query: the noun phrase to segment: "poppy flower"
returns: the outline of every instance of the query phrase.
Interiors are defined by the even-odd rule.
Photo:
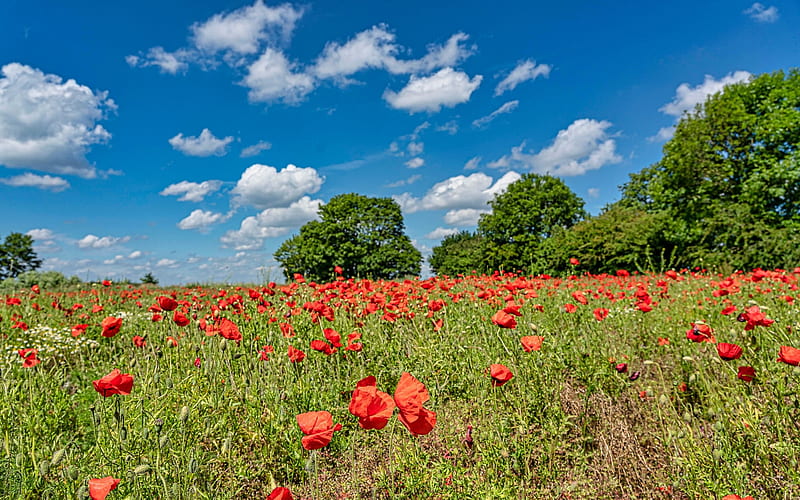
[[[342,347],[341,339],[341,335],[335,330],[330,328],[325,328],[323,331],[324,336],[329,343],[334,347]]]
[[[564,308],[567,313],[573,313],[577,311],[577,306],[571,303],[566,303],[568,304],[565,304]]]
[[[295,336],[295,334],[293,326],[289,323],[280,323],[279,325],[282,335],[287,338],[290,338]]]
[[[105,337],[112,337],[118,334],[121,328],[122,322],[122,318],[120,318],[109,316],[104,319],[101,323],[102,330],[101,334]]]
[[[137,347],[145,347],[146,343],[145,338],[141,336],[135,336],[132,338],[133,344]]]
[[[289,359],[292,363],[301,362],[305,357],[305,353],[301,350],[297,349],[290,345],[288,347],[288,355]]]
[[[512,329],[516,328],[517,323],[515,317],[503,310],[499,310],[493,315],[491,319],[492,323],[500,327]]]
[[[359,425],[364,429],[375,429],[379,430],[385,427],[391,417],[396,405],[391,395],[377,390],[376,385],[376,380],[374,376],[369,376],[357,382],[356,387],[352,395],[349,407],[350,413],[359,418]]]
[[[736,344],[726,343],[717,343],[717,350],[720,357],[721,358],[726,361],[738,359],[742,356],[742,348]]]
[[[423,404],[429,400],[430,396],[425,386],[418,380],[409,373],[403,371],[394,394],[394,401],[400,411],[398,417],[402,424],[414,435],[424,435],[430,433],[434,428],[436,421],[436,413],[423,407]]]
[[[171,297],[167,296],[160,296],[155,299],[162,310],[170,312],[176,309],[179,305],[177,301]]]
[[[296,415],[297,422],[301,430],[305,435],[302,439],[302,445],[305,450],[315,450],[323,447],[329,444],[332,438],[334,432],[342,428],[341,424],[333,425],[332,415],[327,411],[316,411]]]
[[[615,370],[619,373],[627,373],[628,369],[628,367],[627,363],[620,363],[615,365]]]
[[[602,321],[608,316],[609,312],[609,310],[605,308],[597,308],[593,310],[593,314],[594,316],[597,321]]]
[[[111,475],[103,478],[91,479],[88,482],[89,495],[92,500],[104,500],[110,492],[118,486],[120,479],[113,478]]]
[[[114,369],[107,375],[97,380],[93,381],[94,388],[104,397],[116,394],[123,395],[129,395],[132,389],[133,383],[133,376],[129,374],[122,374],[119,369]]]
[[[569,259],[569,264],[575,266],[580,265],[580,261],[576,258],[575,259],[574,257]]]
[[[696,323],[691,323],[692,328],[686,332],[687,339],[697,343],[706,342],[716,343],[716,340],[713,334],[713,331],[710,326],[704,323],[698,322]]]
[[[754,500],[752,496],[741,497],[741,496],[734,494],[723,496],[721,500]]]
[[[800,363],[800,349],[788,346],[781,346],[780,348],[779,357],[776,361],[786,363],[793,366],[798,366]]]
[[[757,326],[763,326],[767,327],[774,323],[775,320],[767,318],[757,305],[755,305],[748,308],[736,318],[741,322],[747,322],[744,329],[747,331],[751,330]]]
[[[315,339],[310,342],[310,348],[317,351],[322,352],[327,355],[330,355],[337,351],[328,343],[319,339]]]
[[[524,336],[519,339],[522,345],[525,352],[537,351],[541,349],[544,338],[543,336]]]
[[[173,316],[173,322],[177,325],[181,327],[187,326],[190,322],[189,318],[184,314],[180,312],[176,311],[175,312]]]
[[[267,500],[293,500],[293,497],[289,489],[285,487],[277,487],[272,490],[272,492],[267,496]]]
[[[21,349],[17,352],[23,359],[23,368],[30,368],[35,366],[42,361],[37,358],[38,350],[33,348],[28,348],[26,349]]]
[[[738,369],[737,379],[738,378],[746,382],[751,382],[755,376],[755,370],[750,366],[740,366]]]
[[[496,387],[500,387],[513,378],[513,374],[505,365],[499,364],[492,364],[490,367],[490,375],[492,379],[492,385]]]
[[[85,331],[88,327],[88,324],[78,324],[74,326],[73,325],[71,332],[72,337],[77,337],[85,333]]]

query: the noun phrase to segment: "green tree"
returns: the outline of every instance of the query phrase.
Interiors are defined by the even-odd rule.
[[[541,272],[546,268],[546,258],[541,249],[542,242],[560,230],[567,229],[585,217],[584,204],[583,200],[573,193],[563,181],[549,175],[525,174],[517,181],[509,185],[506,191],[496,196],[490,203],[492,212],[481,216],[478,226],[478,233],[483,239],[483,255],[485,269],[510,271],[521,270],[534,273]]]
[[[474,271],[482,272],[482,238],[476,234],[468,231],[461,232],[445,237],[438,246],[434,247],[428,260],[432,271],[436,274],[454,276],[458,274],[468,274]]]
[[[373,198],[352,193],[335,196],[319,210],[320,221],[310,221],[301,227],[299,234],[285,241],[273,255],[281,264],[288,279],[295,273],[303,274],[307,278],[318,282],[333,278],[335,265],[343,269],[343,276],[376,279],[395,279],[410,275],[419,275],[422,256],[405,234],[402,212],[398,204],[390,198]]]
[[[158,285],[159,281],[151,272],[147,272],[140,280],[141,284],[143,284]]]
[[[749,233],[783,228],[794,234],[793,227],[800,223],[800,71],[795,69],[786,74],[781,71],[756,77],[747,82],[729,85],[682,118],[676,128],[674,136],[664,146],[662,160],[636,174],[623,187],[623,203],[643,209],[650,213],[662,212],[676,221],[668,238],[679,248],[683,266],[701,265],[713,253],[725,260],[737,258],[736,252],[748,252],[756,248],[740,238],[742,230]],[[757,262],[748,258],[739,262]],[[731,217],[740,218],[735,224]]]
[[[37,256],[33,248],[33,237],[20,233],[12,233],[7,236],[2,244],[0,244],[0,279],[11,278],[15,278],[20,274],[24,272],[34,270],[41,266],[41,260]]]

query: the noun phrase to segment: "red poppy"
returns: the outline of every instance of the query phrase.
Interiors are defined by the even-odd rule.
[[[767,318],[757,305],[755,305],[748,308],[741,314],[737,318],[738,321],[747,322],[744,329],[747,331],[751,330],[757,326],[763,326],[767,327],[774,323],[775,320]]]
[[[781,346],[780,348],[779,357],[776,361],[786,363],[793,366],[798,366],[800,363],[800,349],[788,346]]]
[[[118,334],[121,328],[122,322],[122,318],[120,318],[109,316],[104,319],[101,323],[102,331],[102,336],[107,337],[112,337]]]
[[[166,339],[167,344],[171,347],[177,347],[178,345],[178,341],[172,336],[167,336]]]
[[[180,312],[176,311],[175,312],[173,316],[173,320],[175,324],[181,327],[187,326],[190,322],[189,318],[184,314]]]
[[[409,431],[414,435],[424,435],[430,433],[434,428],[436,421],[436,413],[423,407],[423,404],[429,400],[430,396],[424,385],[409,373],[403,371],[394,394],[394,401],[400,411],[398,418]]]
[[[104,500],[110,492],[116,488],[120,481],[120,479],[116,479],[111,476],[108,476],[103,478],[91,479],[88,482],[89,493],[91,500]]]
[[[500,387],[513,378],[513,374],[505,365],[499,364],[492,364],[490,367],[490,375],[492,379],[492,385],[496,387]]]
[[[577,306],[571,303],[566,303],[568,304],[565,304],[564,308],[567,313],[573,313],[577,311]]]
[[[739,366],[737,377],[742,380],[746,382],[751,382],[755,376],[755,370],[750,366]]]
[[[741,497],[741,496],[734,494],[723,496],[721,500],[754,500],[752,496]]]
[[[723,315],[729,315],[731,314],[737,310],[736,306],[732,305],[725,307],[720,313]]]
[[[40,289],[39,285],[36,285],[36,284],[31,287],[31,290],[33,293],[38,295],[40,293]]]
[[[133,386],[133,376],[129,374],[122,374],[119,369],[114,369],[107,375],[97,380],[93,381],[94,388],[104,397],[116,394],[123,395],[129,395]]]
[[[336,265],[338,266],[334,266],[334,270],[335,274],[340,275],[343,273],[343,269],[340,266]]]
[[[285,487],[277,487],[272,490],[272,492],[268,495],[267,500],[293,500],[293,497],[289,489]]]
[[[85,331],[88,327],[88,324],[78,324],[72,327],[71,334],[73,337],[77,337],[85,333]]]
[[[234,322],[226,318],[222,318],[218,320],[216,327],[220,335],[225,338],[229,340],[239,341],[242,340],[242,336],[238,327]]]
[[[375,429],[379,430],[385,427],[391,417],[396,405],[391,395],[377,390],[376,385],[376,380],[374,376],[369,376],[358,382],[352,395],[349,410],[352,415],[359,417],[359,425],[365,429]]]
[[[580,265],[580,261],[576,258],[575,259],[574,257],[569,259],[569,263],[574,266]]]
[[[713,331],[710,326],[704,323],[698,322],[696,323],[691,323],[692,328],[686,332],[687,339],[697,343],[706,342],[716,343],[716,340],[713,334]]]
[[[283,336],[287,338],[290,338],[295,336],[294,328],[293,327],[290,323],[280,323],[279,326]]]
[[[726,361],[738,359],[742,356],[742,349],[739,345],[730,343],[721,343],[723,342],[717,344],[717,350],[720,357],[721,358]]]
[[[324,337],[330,342],[333,347],[342,347],[341,338],[340,334],[335,330],[331,328],[325,328],[323,331]]]
[[[585,295],[581,292],[580,291],[576,291],[571,294],[571,295],[575,301],[583,305],[587,305],[588,304],[588,300]]]
[[[517,323],[515,317],[503,310],[499,310],[493,315],[491,319],[492,323],[503,328],[507,328],[512,329],[516,328]]]
[[[670,342],[668,338],[663,338],[659,337],[658,340],[658,345],[661,346],[665,346],[670,344]]]
[[[329,444],[332,438],[334,432],[342,428],[341,424],[333,425],[332,415],[326,411],[315,411],[297,415],[296,420],[301,430],[305,435],[302,439],[302,446],[307,450],[315,450],[323,447]]]
[[[615,370],[619,373],[627,373],[628,369],[628,367],[627,363],[619,363],[615,365]]]
[[[132,338],[133,344],[137,347],[145,347],[146,343],[145,338],[141,336],[135,336]]]
[[[537,351],[541,349],[544,338],[543,336],[524,336],[519,339],[522,345],[525,352]]]
[[[609,312],[609,310],[605,308],[596,308],[593,312],[594,317],[598,321],[602,321],[608,316]]]
[[[327,342],[317,339],[310,341],[310,348],[317,351],[322,352],[327,355],[331,355],[337,350],[327,343]]]
[[[30,368],[35,366],[40,363],[40,360],[37,358],[38,350],[33,348],[29,348],[25,349],[19,349],[18,353],[23,359],[23,368]]]
[[[293,363],[297,362],[301,362],[305,357],[305,353],[301,350],[295,348],[289,344],[288,349],[288,354],[289,360]]]
[[[167,296],[158,296],[156,300],[160,308],[165,311],[171,311],[175,310],[178,306],[178,302],[171,297]]]

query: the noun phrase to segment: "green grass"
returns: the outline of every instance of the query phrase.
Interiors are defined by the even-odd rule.
[[[800,346],[798,310],[785,296],[796,296],[796,274],[775,271],[768,276],[734,275],[726,285],[724,277],[684,273],[679,281],[662,276],[582,276],[566,280],[518,279],[514,277],[447,279],[398,283],[336,282],[329,285],[255,288],[254,300],[245,288],[192,288],[178,289],[99,287],[78,292],[24,290],[2,297],[0,308],[0,498],[88,498],[87,480],[110,475],[122,481],[108,498],[265,498],[276,485],[290,488],[296,498],[552,498],[575,499],[721,498],[729,494],[772,499],[800,498],[798,368],[776,361],[781,345]],[[392,394],[403,371],[413,374],[431,393],[425,407],[438,413],[434,431],[413,437],[395,416],[383,430],[362,430],[347,408],[357,381],[373,374],[379,390]],[[296,414],[328,410],[343,427],[326,447],[312,452],[303,449]],[[688,342],[685,331],[697,320],[708,322],[719,342],[737,343],[745,352],[740,360],[721,361],[714,344]],[[347,334],[361,332],[362,352],[340,350],[329,356],[308,348],[312,339],[324,339],[323,328],[335,328],[347,346]],[[171,312],[155,323],[147,310],[159,295],[173,292],[193,322],[182,329],[171,321]],[[100,397],[91,383],[116,368],[135,377],[131,395]],[[238,342],[202,332],[197,322],[214,314],[237,323],[243,338]],[[501,329],[489,320],[509,299],[523,305],[516,329]],[[776,323],[746,331],[736,315],[755,303]],[[506,364],[515,376],[503,387],[493,387],[487,371],[492,363]],[[99,323],[108,315],[125,316],[120,334],[102,338]],[[316,319],[304,303],[322,300],[334,310],[335,320]],[[647,314],[634,308],[636,288],[646,289],[657,304]],[[544,335],[542,350],[526,353],[518,340],[523,335]],[[24,369],[17,349],[38,348],[41,364]],[[578,289],[590,300],[570,315],[563,310]],[[757,377],[750,383],[737,379],[737,367],[753,365]],[[286,354],[289,344],[306,352],[303,362],[291,363]],[[73,339],[70,328],[79,323],[90,324],[84,335]],[[279,323],[292,323],[296,337],[284,338]],[[603,307],[611,312],[602,322],[595,319],[592,310]],[[429,315],[428,302],[442,299],[446,306]],[[739,309],[730,316],[721,315],[725,300]],[[268,360],[259,359],[264,345],[275,347]],[[146,347],[136,347],[131,340],[136,334],[146,338]],[[463,443],[468,426],[472,427],[473,446]],[[613,366],[626,361],[629,373],[618,373]],[[732,293],[717,298],[713,292],[724,288]],[[30,329],[11,328],[22,320]]]

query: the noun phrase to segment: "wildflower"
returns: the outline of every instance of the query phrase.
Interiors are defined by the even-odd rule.
[[[340,334],[335,330],[331,328],[325,328],[323,331],[324,336],[332,346],[337,348],[342,347],[341,338]]]
[[[167,336],[166,339],[167,344],[172,347],[177,347],[178,345],[178,341],[172,336]]]
[[[742,352],[742,348],[736,344],[726,343],[717,343],[717,350],[719,355],[722,359],[727,361],[741,358]]]
[[[176,311],[175,312],[173,316],[173,322],[180,327],[182,327],[187,326],[190,322],[189,318],[184,314],[180,312]]]
[[[107,375],[97,380],[93,381],[94,388],[104,397],[116,394],[123,395],[129,395],[132,389],[133,383],[133,376],[129,374],[122,374],[119,369],[114,369]]]
[[[580,265],[580,261],[576,258],[572,257],[574,258],[570,258],[569,261],[570,265],[576,266]]]
[[[73,325],[71,332],[72,337],[77,337],[85,333],[85,331],[88,327],[88,324],[78,324],[74,326]]]
[[[503,328],[507,328],[512,329],[516,328],[517,323],[515,317],[503,310],[499,310],[493,315],[491,319],[492,323]]]
[[[602,321],[608,316],[609,312],[609,310],[605,308],[596,308],[593,312],[594,317],[598,321]]]
[[[620,363],[616,365],[615,366],[615,370],[619,373],[627,373],[628,369],[628,367],[627,363]]]
[[[120,318],[109,316],[104,319],[101,323],[102,330],[101,334],[105,337],[112,337],[118,334],[121,328],[122,322],[122,318]]]
[[[513,378],[513,374],[505,365],[499,364],[492,364],[490,367],[490,375],[492,379],[492,385],[496,387],[500,387]]]
[[[179,306],[178,302],[171,297],[165,296],[158,296],[156,300],[160,308],[164,311],[170,312],[174,310]]]
[[[146,343],[145,338],[137,335],[132,338],[133,344],[137,347],[145,347]]]
[[[519,339],[522,345],[525,352],[537,351],[541,349],[544,338],[543,336],[524,336]]]
[[[316,411],[296,415],[297,422],[301,430],[305,435],[302,439],[302,446],[307,450],[315,450],[323,447],[329,444],[332,438],[334,432],[342,428],[341,424],[333,425],[332,415],[326,411]]]
[[[798,366],[800,363],[800,349],[788,346],[781,346],[780,348],[779,357],[776,361],[786,363],[793,366]]]
[[[751,330],[757,326],[769,326],[775,322],[775,320],[767,318],[757,305],[755,305],[748,308],[736,318],[741,322],[747,322],[744,329],[747,331]]]
[[[119,479],[114,478],[111,476],[106,476],[108,477],[94,479],[90,479],[88,483],[89,489],[89,493],[91,500],[104,500],[110,492],[116,488],[120,481]]]
[[[741,496],[734,494],[723,496],[721,500],[754,500],[752,496],[741,497]]]
[[[565,304],[564,308],[567,313],[573,313],[577,311],[577,306],[571,303],[566,303],[568,304]]]
[[[414,435],[424,435],[430,433],[434,428],[436,421],[436,413],[423,407],[423,404],[429,400],[430,396],[425,386],[418,380],[409,373],[403,371],[394,394],[394,401],[400,411],[398,418],[409,431]]]
[[[713,331],[709,325],[701,322],[697,322],[695,323],[691,323],[692,328],[686,332],[687,339],[697,343],[706,342],[716,343],[716,340],[713,334]]]
[[[376,380],[374,376],[369,376],[357,382],[356,388],[353,392],[349,408],[350,413],[359,418],[359,425],[364,429],[375,429],[379,430],[385,427],[391,417],[396,405],[391,395],[377,390],[376,385]]]
[[[755,375],[754,369],[750,366],[740,366],[738,369],[737,379],[738,378],[746,382],[751,382]]]
[[[305,357],[305,353],[301,350],[297,349],[290,345],[288,347],[288,355],[289,359],[292,363],[301,362]]]
[[[33,348],[28,348],[26,349],[21,349],[17,352],[23,359],[23,368],[30,368],[35,366],[42,361],[37,358],[38,350]]]
[[[272,490],[272,492],[267,496],[267,500],[293,500],[293,497],[289,489],[285,487],[277,487]]]

